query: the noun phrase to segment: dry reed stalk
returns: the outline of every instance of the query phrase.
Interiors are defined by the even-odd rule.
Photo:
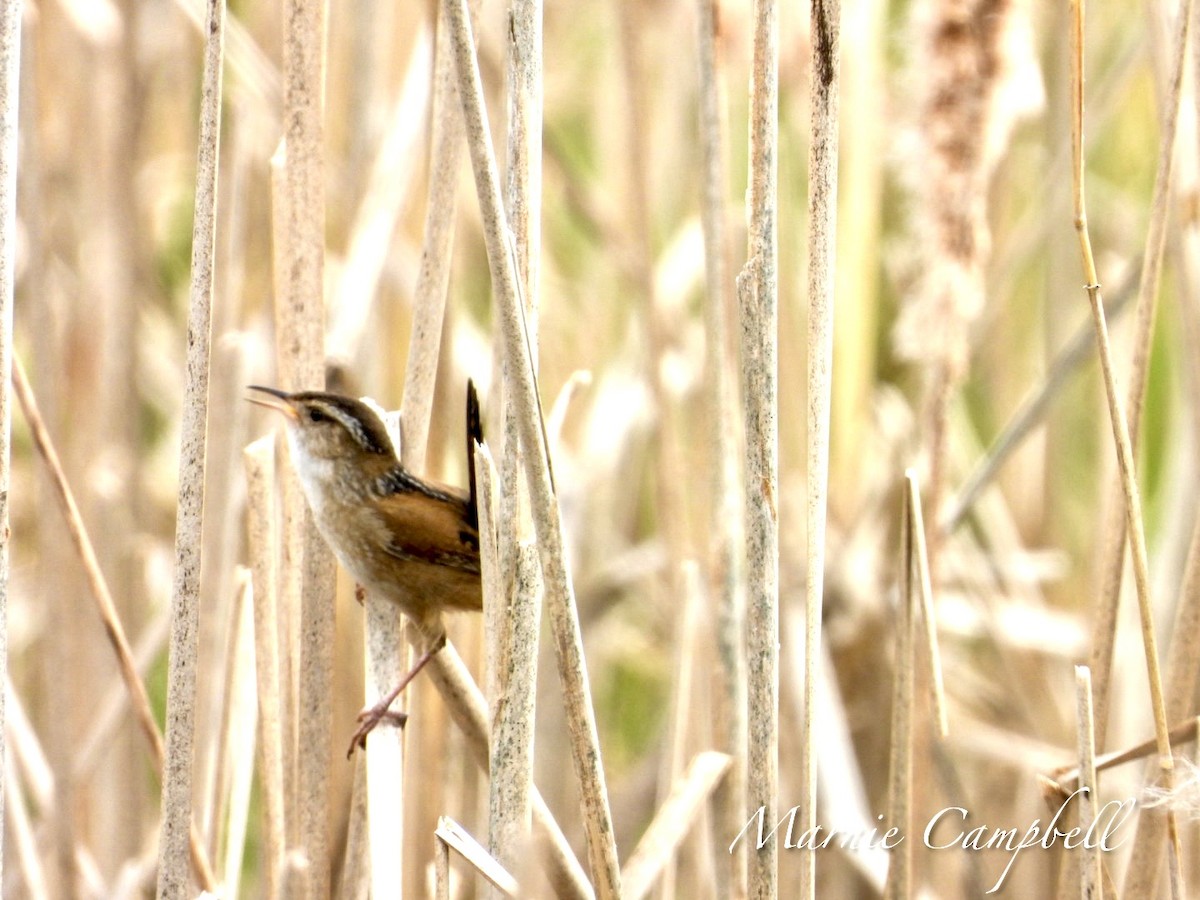
[[[282,221],[276,223],[282,269],[276,273],[280,381],[287,390],[318,388],[324,384],[324,240],[325,218],[323,136],[324,4],[318,0],[289,0],[284,4],[283,27],[285,157],[281,190]],[[300,606],[300,639],[298,691],[296,783],[300,845],[307,858],[308,897],[324,897],[330,892],[331,874],[329,823],[335,568],[332,555],[317,531],[312,516],[294,491],[285,498],[285,515],[304,519],[299,557],[284,562],[289,566],[303,566]]]
[[[529,844],[534,743],[534,721],[542,591],[536,546],[527,540],[530,529],[517,417],[510,390],[504,390],[501,470],[496,538],[496,579],[486,635],[488,642],[488,677],[493,716],[489,802],[489,848],[497,860],[511,871],[516,871]],[[513,246],[520,301],[525,319],[532,366],[537,367],[537,331],[540,294],[543,96],[542,28],[543,8],[542,0],[513,0],[508,4],[506,157],[504,205]],[[502,367],[522,364],[501,352]]]
[[[1079,756],[1079,769],[1082,774],[1081,786],[1087,790],[1079,798],[1079,827],[1088,832],[1096,816],[1098,786],[1098,779],[1095,764],[1095,739],[1090,670],[1085,666],[1075,666],[1077,746]],[[1100,849],[1098,844],[1090,847],[1085,843],[1079,858],[1081,897],[1087,900],[1100,897],[1100,878],[1101,868]]]
[[[804,706],[800,775],[802,828],[816,827],[817,776],[816,767],[816,711],[820,668],[824,586],[826,525],[828,501],[836,249],[840,44],[840,0],[815,0],[811,9],[812,52],[810,77],[812,118],[809,163],[808,361],[806,595]],[[815,897],[816,853],[802,854],[800,896]]]
[[[716,0],[698,0],[699,132],[702,160],[702,222],[705,250],[706,294],[703,308],[709,350],[707,396],[712,413],[710,439],[712,472],[709,526],[711,535],[709,582],[715,605],[715,635],[719,667],[716,709],[717,739],[722,750],[730,756],[730,770],[719,785],[713,802],[718,847],[724,847],[723,835],[737,833],[746,818],[747,687],[744,637],[744,598],[741,592],[741,559],[743,504],[739,494],[736,365],[729,324],[732,303],[726,222],[727,146],[727,113],[718,56],[718,9]],[[728,855],[728,864],[717,868],[718,895],[737,900],[746,896],[746,846],[740,841]]]
[[[747,808],[761,809],[764,821],[774,822],[778,799],[779,624],[778,593],[779,565],[778,481],[777,362],[778,317],[777,264],[778,9],[774,0],[756,0],[754,7],[754,32],[750,106],[750,166],[748,259],[736,281],[741,317],[743,385],[746,442],[744,468],[746,515],[746,614],[748,735],[747,764]],[[775,898],[777,891],[778,846],[773,833],[748,863],[748,894],[756,900]]]
[[[456,821],[442,815],[439,819],[435,834],[438,841],[448,849],[453,849],[496,889],[503,895],[514,898],[520,896],[520,889],[515,878],[497,861],[464,829]]]
[[[648,895],[673,861],[703,807],[729,769],[732,761],[727,754],[709,750],[697,754],[675,780],[667,797],[660,806],[627,860],[622,875],[623,897],[629,900],[640,900]]]
[[[186,379],[182,410],[171,631],[168,665],[167,713],[157,894],[161,898],[181,898],[189,895],[189,840],[192,816],[192,792],[200,615],[200,577],[209,379],[223,50],[224,0],[210,0],[208,7],[198,147],[187,339]],[[211,873],[201,872],[202,887],[212,889]]]
[[[274,562],[277,545],[273,486],[275,479],[274,454],[274,434],[255,441],[246,448],[244,455],[247,490],[247,540],[252,568],[255,653],[259,718],[259,780],[263,806],[263,825],[259,832],[262,842],[263,896],[270,900],[280,897],[281,875],[287,838],[283,769],[285,735],[281,711],[281,687],[278,647],[277,597]]]
[[[904,494],[904,510],[901,524],[902,546],[902,584],[899,601],[899,620],[895,629],[896,637],[888,786],[888,822],[906,836],[914,833],[913,784],[913,721],[915,716],[916,618],[918,568],[913,509],[913,492],[907,489]],[[884,894],[886,900],[905,900],[913,895],[913,856],[910,841],[903,841],[899,847],[892,849]]]
[[[1176,722],[1188,716],[1197,676],[1200,672],[1200,520],[1194,528],[1184,579],[1176,607],[1166,665],[1165,705],[1168,721]],[[1163,816],[1151,814],[1139,817],[1127,874],[1127,889],[1144,890],[1151,896],[1155,889],[1166,829]],[[1171,738],[1173,746],[1179,740],[1173,731]]]
[[[10,377],[13,366],[13,303],[17,241],[16,197],[17,192],[18,116],[21,34],[23,3],[17,0],[0,5],[0,682],[8,683],[8,605],[10,570],[10,522],[9,501],[12,411]],[[8,785],[4,692],[0,690],[0,772],[4,772],[3,784]],[[3,843],[5,800],[0,796],[0,847]],[[0,884],[3,880],[4,866],[0,857]]]
[[[1083,144],[1084,76],[1083,59],[1083,0],[1072,0],[1072,131],[1075,228],[1079,239],[1086,294],[1090,304],[1125,504],[1125,521],[1133,564],[1142,640],[1146,664],[1162,788],[1169,793],[1174,785],[1174,769],[1156,641],[1141,502],[1128,423],[1118,395],[1100,287],[1087,224]],[[1175,812],[1169,805],[1166,811],[1169,866],[1175,895],[1182,895],[1180,863],[1181,853]],[[1160,155],[1160,167],[1156,182],[1156,194],[1169,186],[1170,150]],[[1187,1],[1182,29],[1186,30],[1191,11],[1191,0]],[[1096,707],[1096,725],[1100,725],[1101,709]],[[1143,263],[1143,280],[1147,269]],[[1166,187],[1158,182],[1165,178]]]
[[[620,895],[618,861],[594,712],[592,708],[574,594],[565,559],[563,530],[551,475],[538,393],[511,243],[507,238],[498,172],[490,141],[481,83],[466,0],[450,0],[451,35],[459,77],[458,83],[484,229],[484,236],[504,339],[504,353],[511,364],[506,373],[516,409],[532,508],[567,715],[592,874],[600,898]]]
[[[1172,211],[1171,197],[1173,180],[1174,150],[1182,92],[1182,83],[1193,2],[1188,0],[1181,6],[1172,54],[1172,70],[1165,99],[1160,108],[1163,117],[1150,215],[1144,247],[1138,289],[1125,408],[1132,451],[1136,453],[1150,363],[1150,356],[1168,221]],[[1108,510],[1100,553],[1102,564],[1102,595],[1093,619],[1093,642],[1090,666],[1092,672],[1097,734],[1103,747],[1109,716],[1109,698],[1112,660],[1125,561],[1127,513],[1119,499]],[[1075,150],[1077,169],[1082,167],[1082,148]],[[1075,143],[1080,144],[1083,137],[1077,137]],[[1082,104],[1082,95],[1075,100]]]

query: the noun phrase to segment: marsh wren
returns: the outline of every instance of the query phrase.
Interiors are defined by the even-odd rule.
[[[480,412],[473,384],[468,382],[466,406],[469,492],[420,478],[403,468],[380,416],[365,402],[336,394],[310,391],[290,393],[267,387],[249,386],[272,399],[253,397],[249,400],[284,414],[292,460],[319,531],[343,566],[365,591],[391,599],[425,636],[429,647],[389,696],[359,715],[360,727],[351,740],[349,756],[357,745],[365,749],[366,735],[385,717],[403,725],[404,715],[389,713],[388,708],[426,663],[446,644],[446,633],[442,615],[444,610],[478,610],[482,608],[477,504],[473,460],[474,444],[483,442]]]

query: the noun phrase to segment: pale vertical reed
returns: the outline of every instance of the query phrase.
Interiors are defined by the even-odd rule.
[[[810,81],[812,123],[809,162],[808,313],[807,446],[806,621],[804,649],[804,706],[800,773],[802,824],[806,830],[817,825],[816,714],[821,655],[825,580],[829,470],[838,190],[840,47],[840,0],[814,0],[811,10],[812,51]],[[801,859],[801,897],[814,898],[816,889],[816,853],[805,853]]]
[[[316,0],[289,0],[284,5],[283,28],[285,157],[282,182],[284,221],[276,225],[284,241],[279,256],[284,266],[278,277],[280,379],[289,390],[320,388],[324,383],[324,253],[325,231],[324,168],[324,4]],[[318,533],[310,512],[305,507],[302,544],[302,586],[299,615],[301,640],[298,691],[297,791],[299,807],[300,844],[306,856],[309,897],[327,896],[331,882],[329,789],[330,783],[335,568],[332,555]]]
[[[192,240],[191,284],[187,330],[186,384],[183,398],[172,610],[158,879],[158,896],[170,900],[189,896],[189,838],[191,833],[193,765],[196,741],[195,726],[200,615],[200,577],[212,314],[223,51],[224,0],[211,0],[208,7]],[[211,875],[201,873],[202,888],[211,889]]]
[[[733,300],[726,222],[728,170],[726,97],[720,67],[716,0],[699,0],[697,22],[699,85],[699,133],[702,158],[702,224],[704,233],[706,281],[704,315],[707,338],[707,399],[710,410],[711,497],[708,522],[710,533],[708,583],[716,622],[714,630],[720,676],[715,706],[717,742],[730,759],[730,770],[718,786],[714,804],[715,843],[718,853],[725,850],[723,836],[739,832],[746,815],[747,690],[744,633],[745,620],[741,551],[743,528],[743,511],[738,464],[738,406],[734,353],[729,320]],[[726,854],[728,864],[716,866],[717,894],[737,900],[746,896],[746,847],[742,841]]]
[[[747,768],[747,807],[760,811],[765,822],[774,823],[778,801],[779,677],[779,575],[777,342],[778,320],[777,254],[778,10],[775,0],[756,0],[754,7],[754,46],[751,84],[748,260],[736,280],[741,319],[742,378],[746,442],[744,468],[746,515],[746,614],[748,731]],[[756,900],[768,900],[777,894],[778,845],[773,835],[751,855],[748,868],[748,894]]]
[[[531,816],[530,797],[534,756],[534,721],[541,608],[541,587],[534,548],[525,540],[529,533],[518,426],[510,391],[503,388],[503,435],[496,545],[497,579],[488,604],[489,677],[494,727],[489,790],[489,847],[500,863],[515,872],[529,843]],[[531,364],[537,367],[538,319],[540,305],[543,84],[542,32],[543,6],[541,0],[511,0],[507,10],[507,148],[504,201],[529,344]],[[504,369],[522,362],[501,354]]]

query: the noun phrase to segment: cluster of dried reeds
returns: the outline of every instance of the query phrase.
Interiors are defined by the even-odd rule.
[[[5,897],[378,896],[739,897],[978,896],[999,882],[1013,896],[1183,897],[1200,879],[1191,770],[1200,628],[1200,522],[1195,515],[1200,343],[1195,192],[1197,149],[1194,3],[1151,5],[1152,16],[1037,10],[1021,0],[930,0],[902,13],[871,1],[814,0],[803,18],[774,0],[562,10],[538,2],[336,3],[0,4],[0,361],[21,412],[10,442],[9,389],[0,391],[0,641]],[[479,481],[485,615],[451,622],[451,641],[406,694],[407,729],[379,729],[349,763],[340,752],[358,709],[394,685],[419,641],[385,599],[355,596],[316,533],[278,437],[241,397],[249,381],[401,398],[389,422],[409,468],[463,484],[472,465]],[[1006,828],[1021,837],[1073,796],[1061,830],[1106,822],[1106,804],[1129,801],[1129,821],[1110,847],[999,849]],[[489,443],[462,460],[461,389],[468,375],[486,387]],[[1132,335],[1109,330],[1131,305]],[[916,262],[887,269],[898,246]]]

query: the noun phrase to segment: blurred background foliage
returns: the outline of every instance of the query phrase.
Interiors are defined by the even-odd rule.
[[[662,0],[546,5],[540,358],[546,409],[574,371],[588,370],[592,382],[574,398],[554,449],[621,850],[628,853],[661,793],[685,559],[710,562],[710,416],[703,387],[713,351],[702,321],[704,258],[699,216],[695,8]],[[200,68],[199,4],[193,0],[39,0],[25,3],[16,338],[156,699],[163,693]],[[897,321],[928,267],[929,155],[918,138],[930,65],[922,30],[941,3],[844,0],[841,164],[827,634],[870,817],[884,810],[901,473],[928,458],[923,359],[897,352]],[[942,554],[938,587],[953,735],[945,748],[964,793],[931,787],[930,810],[961,801],[983,822],[1009,828],[1046,814],[1033,776],[1072,757],[1072,664],[1087,658],[1103,513],[1116,498],[1108,420],[1093,354],[1086,355]],[[86,770],[78,759],[116,691],[115,668],[20,417],[15,419],[11,683],[55,778],[52,807],[28,791],[53,896],[116,895],[153,864],[159,800],[138,735],[119,713]],[[968,368],[950,407],[944,500],[949,501],[1088,316],[1071,213],[1066,4],[1014,2],[994,4],[1023,25],[1007,71],[1011,126],[986,185],[986,249],[978,314],[967,320]],[[273,383],[270,159],[280,136],[280,5],[244,0],[230,4],[220,193],[203,646],[213,693],[201,699],[201,735],[218,733],[235,563],[243,562],[240,449],[272,425],[241,401],[242,384]],[[328,285],[337,284],[377,164],[399,191],[383,268],[370,293],[346,301],[370,307],[342,365],[349,390],[399,405],[425,210],[433,4],[368,1],[329,5],[326,131]],[[1087,18],[1089,220],[1108,300],[1135,293],[1157,157],[1166,39],[1176,4],[1093,5]],[[1186,82],[1175,196],[1139,452],[1160,629],[1168,629],[1195,517],[1198,357],[1195,267],[1184,265],[1197,229],[1195,88]],[[803,598],[808,64],[807,9],[784,3],[780,43],[779,318],[784,735],[780,807],[799,801],[790,761],[798,648],[789,629]],[[492,384],[490,285],[470,173],[464,162],[429,474],[462,484],[460,401],[465,377]],[[719,48],[727,104],[729,260],[742,262],[751,9],[745,0],[721,2]],[[573,796],[550,665],[543,665],[538,780],[571,836]],[[1148,738],[1143,661],[1132,630],[1119,638],[1109,748]],[[497,147],[504,147],[504,5],[484,0],[478,12],[481,63]],[[339,603],[339,735],[361,703],[358,609],[344,590]],[[1002,854],[941,854],[926,875],[937,896],[968,896],[1006,861]],[[1007,882],[1013,896],[1050,896],[1059,870],[1056,853],[1024,858]],[[872,895],[845,855],[823,855],[821,897]],[[690,750],[714,746],[706,677],[699,677],[687,725]],[[1111,323],[1120,364],[1127,360],[1131,302]],[[210,793],[219,755],[215,742],[197,750]],[[377,161],[385,134],[398,126],[405,137],[396,156]],[[4,896],[29,896],[15,866],[7,866]],[[1112,790],[1123,797],[1136,788],[1136,773],[1117,773]],[[714,659],[707,625],[696,652],[706,672]],[[414,890],[430,848],[412,847]],[[250,850],[243,888],[252,896],[259,876]],[[703,896],[703,868],[678,896]],[[335,758],[343,798],[352,769]],[[469,793],[453,814],[475,822]],[[784,883],[796,863],[783,853]]]

